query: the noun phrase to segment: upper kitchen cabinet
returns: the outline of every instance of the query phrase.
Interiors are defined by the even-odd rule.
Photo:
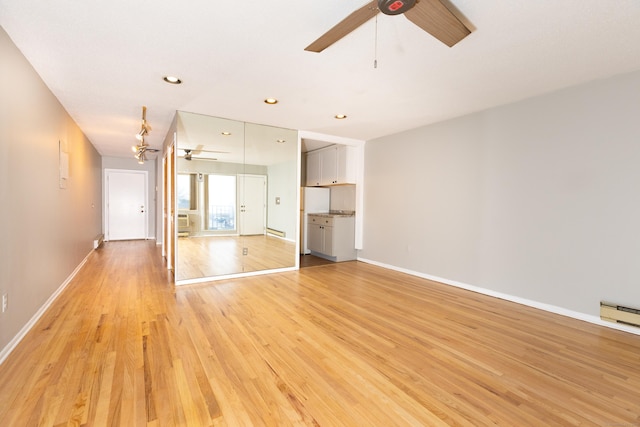
[[[344,184],[355,184],[357,175],[356,148],[348,145],[335,145],[328,147],[313,151],[307,153],[307,186],[326,186]]]
[[[321,163],[320,152],[321,151],[317,150],[306,153],[306,186],[321,186]]]
[[[336,152],[336,166],[337,184],[355,184],[357,180],[357,151],[355,147],[344,145],[338,145]]]

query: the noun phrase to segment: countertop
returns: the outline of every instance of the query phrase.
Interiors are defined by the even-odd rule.
[[[328,218],[339,217],[350,217],[355,215],[355,211],[334,211],[336,210],[328,212],[320,213],[310,213],[307,215],[312,215],[320,217]]]

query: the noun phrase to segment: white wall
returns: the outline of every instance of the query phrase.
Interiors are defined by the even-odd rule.
[[[568,89],[441,123],[367,142],[365,157],[365,191],[364,246],[360,258],[594,316],[598,315],[600,300],[640,307],[640,71]]]
[[[102,194],[101,189],[101,163],[100,156],[1,27],[0,29],[0,51],[2,74],[0,81],[0,196],[0,294],[9,293],[9,307],[5,313],[0,313],[0,361],[27,329],[31,321],[93,249],[93,240],[101,231]],[[69,159],[69,177],[66,190],[59,187],[59,140],[66,146]]]
[[[339,185],[337,186],[331,186],[330,189],[331,193],[330,198],[330,210],[341,211],[356,211],[356,185]]]
[[[267,227],[284,232],[286,239],[293,241],[297,239],[298,203],[298,196],[299,188],[297,184],[298,168],[298,159],[296,158],[290,161],[268,166],[267,199]],[[280,204],[276,204],[276,198],[280,198]]]

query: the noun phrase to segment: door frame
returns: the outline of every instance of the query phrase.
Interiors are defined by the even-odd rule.
[[[176,133],[174,132],[173,138],[174,142],[168,146],[163,156],[163,230],[162,253],[165,258],[167,269],[173,273],[175,278],[176,258],[176,247],[177,231],[175,225],[177,211],[175,208],[175,191],[176,173],[175,166],[177,154],[175,148]]]
[[[103,185],[103,206],[105,207],[103,220],[104,222],[104,229],[105,241],[109,241],[110,237],[109,228],[109,176],[113,173],[127,173],[140,174],[144,176],[144,197],[145,201],[144,224],[144,239],[147,240],[149,235],[149,211],[150,207],[149,205],[148,182],[149,182],[148,175],[148,171],[144,170],[134,170],[124,169],[104,168]]]

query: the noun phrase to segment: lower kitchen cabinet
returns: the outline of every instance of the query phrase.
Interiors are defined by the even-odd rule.
[[[326,215],[316,215],[310,214],[308,220],[308,247],[312,254],[334,261],[343,261],[356,259],[355,240],[355,220],[353,216],[341,216],[329,217]]]

